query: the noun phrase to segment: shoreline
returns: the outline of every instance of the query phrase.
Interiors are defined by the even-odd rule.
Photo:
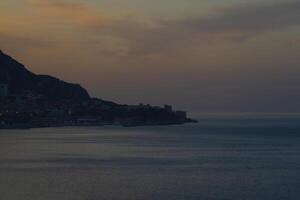
[[[134,127],[153,126],[164,126],[179,125],[195,123],[198,123],[198,121],[193,119],[194,120],[192,120],[185,122],[167,122],[147,123],[133,123],[129,124],[115,123],[111,123],[83,124],[60,124],[54,125],[56,124],[50,125],[37,125],[23,124],[7,126],[0,127],[0,130],[26,130],[42,128],[49,128],[68,127],[95,127],[114,126],[127,128]]]

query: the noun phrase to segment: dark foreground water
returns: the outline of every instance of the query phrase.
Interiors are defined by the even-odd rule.
[[[300,115],[201,115],[199,124],[176,126],[127,128],[115,127],[85,128],[48,128],[44,129],[0,131],[0,199],[7,200],[157,200],[276,200],[300,199]]]

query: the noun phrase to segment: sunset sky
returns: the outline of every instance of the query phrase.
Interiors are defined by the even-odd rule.
[[[70,82],[79,83],[89,91],[91,95],[121,103],[136,104],[141,102],[156,105],[173,104],[176,108],[194,112],[300,112],[300,0],[150,0],[11,0],[0,0],[0,49],[26,65],[28,69],[38,74],[49,74]]]

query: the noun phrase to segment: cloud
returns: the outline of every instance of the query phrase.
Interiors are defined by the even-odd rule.
[[[226,41],[235,42],[242,42],[257,36],[261,34],[281,30],[285,30],[300,25],[300,1],[284,1],[280,2],[270,2],[233,5],[212,10],[212,14],[165,20],[152,20],[149,24],[149,20],[144,21],[140,18],[129,17],[114,21],[109,26],[99,30],[95,27],[97,34],[105,34],[125,40],[129,43],[132,55],[160,53],[161,51],[170,52],[177,48],[186,46],[197,45],[209,42],[222,42]]]
[[[300,25],[300,1],[285,1],[278,3],[273,3],[247,4],[243,4],[224,8],[219,10],[216,14],[209,16],[190,18],[177,21],[166,22],[166,25],[173,25],[192,30],[202,32],[207,32],[211,33],[228,31],[229,32],[258,32],[269,31],[287,28]]]
[[[22,52],[26,51],[30,49],[38,49],[47,48],[51,46],[52,45],[48,42],[44,40],[36,38],[31,38],[20,35],[15,34],[11,33],[9,34],[0,32],[0,44],[1,48],[6,49],[4,50],[9,50],[13,52]]]
[[[210,14],[204,15],[181,17],[169,19],[155,19],[148,17],[142,17],[138,15],[123,16],[113,17],[100,11],[101,9],[90,6],[87,4],[64,0],[27,0],[28,5],[35,7],[34,11],[39,13],[38,18],[42,18],[45,24],[59,31],[61,26],[66,30],[66,34],[72,30],[76,30],[72,37],[75,42],[81,40],[84,35],[84,41],[79,41],[85,46],[89,45],[95,49],[99,48],[99,52],[109,56],[119,55],[140,56],[157,55],[177,53],[182,49],[193,49],[200,45],[206,45],[212,43],[217,44],[225,42],[234,42],[232,43],[244,42],[261,34],[275,31],[288,29],[300,25],[300,1],[292,0],[287,1],[258,3],[236,4],[230,6],[213,8]],[[67,22],[70,26],[65,26]]]
[[[189,48],[195,46],[210,42],[220,43],[226,41],[235,42],[242,42],[264,33],[280,30],[283,30],[300,25],[300,0],[287,0],[278,2],[251,3],[245,4],[235,4],[230,6],[213,8],[210,14],[205,15],[181,17],[170,19],[157,19],[142,17],[138,15],[113,17],[106,14],[99,9],[83,3],[65,0],[26,0],[28,6],[35,8],[30,11],[37,12],[33,15],[28,15],[26,21],[30,21],[36,23],[36,27],[43,27],[61,32],[62,27],[67,35],[72,30],[78,31],[78,34],[84,35],[86,42],[97,47],[101,47],[101,51],[110,54],[116,53],[120,55],[130,54],[133,55],[144,55],[165,53],[169,53],[185,47]],[[31,27],[28,23],[27,27]]]
[[[108,54],[129,55],[150,55],[168,54],[178,50],[180,48],[187,48],[209,42],[220,43],[229,41],[234,43],[246,41],[261,34],[274,31],[286,29],[300,25],[300,1],[293,0],[277,2],[235,4],[230,6],[213,8],[211,14],[195,16],[181,17],[170,19],[158,19],[144,18],[140,16],[124,16],[114,17],[108,16],[91,6],[73,1],[59,0],[28,0],[29,5],[33,6],[41,10],[42,14],[47,16],[48,19],[53,18],[68,22],[87,33],[86,42],[91,41],[92,45],[97,46],[104,52]]]
[[[72,1],[54,0],[29,0],[27,1],[28,5],[33,6],[41,10],[43,15],[48,15],[48,17],[53,17],[53,18],[57,17],[61,19],[62,20],[67,20],[73,22],[79,23],[81,25],[89,26],[90,24],[100,26],[106,24],[107,20],[101,12],[96,9],[90,6],[84,4],[71,2]]]

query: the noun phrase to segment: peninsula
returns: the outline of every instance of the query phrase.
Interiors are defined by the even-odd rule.
[[[182,123],[197,122],[195,120],[188,118],[186,112],[182,111],[173,111],[172,106],[168,105],[161,107],[141,104],[137,105],[124,105],[91,97],[86,90],[77,84],[72,84],[47,75],[37,75],[26,69],[24,65],[7,55],[0,50],[0,129],[21,128],[51,127],[58,126],[90,126],[113,125],[132,126],[155,125],[184,124]]]

